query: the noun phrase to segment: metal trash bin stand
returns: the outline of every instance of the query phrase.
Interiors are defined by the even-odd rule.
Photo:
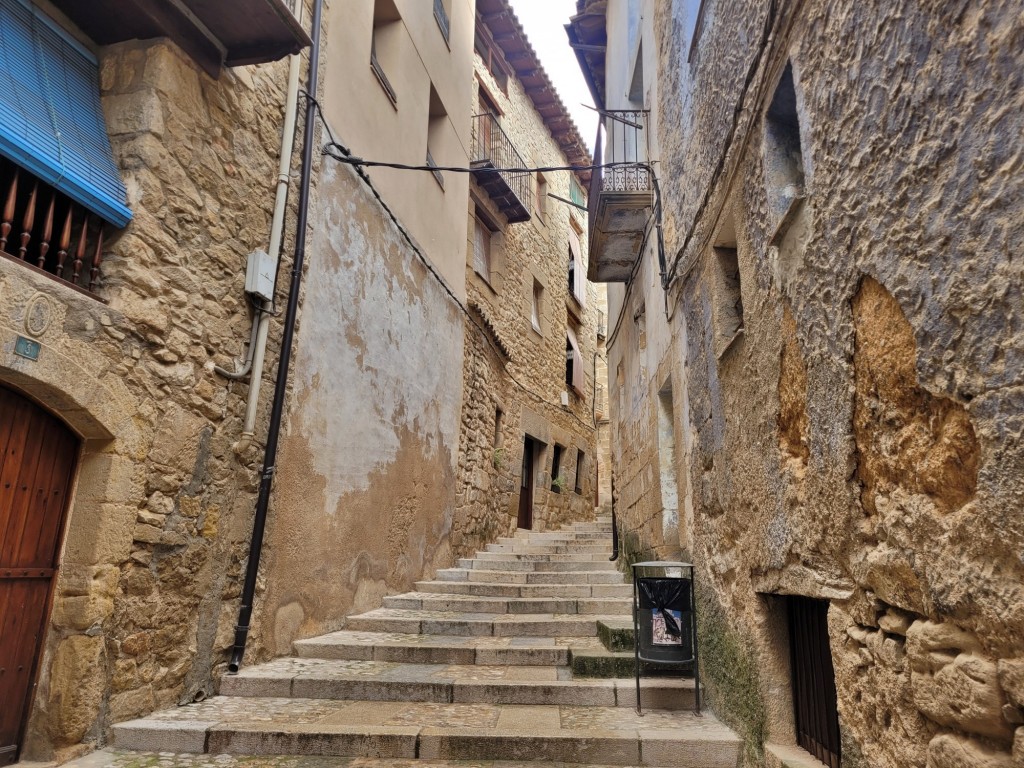
[[[690,563],[663,561],[633,563],[633,608],[636,703],[637,714],[642,715],[640,680],[642,663],[653,664],[691,665],[695,687],[695,714],[701,714],[701,698],[695,614],[694,566]],[[677,571],[680,575],[670,575],[670,571]]]

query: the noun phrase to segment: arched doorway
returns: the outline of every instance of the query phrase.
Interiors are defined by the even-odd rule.
[[[30,702],[46,627],[75,466],[79,451],[79,438],[58,419],[16,392],[0,386],[0,703],[0,766],[16,763]]]

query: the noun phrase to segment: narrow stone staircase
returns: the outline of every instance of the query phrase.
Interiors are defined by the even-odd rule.
[[[600,519],[552,532],[520,531],[418,585],[415,592],[387,597],[382,608],[348,618],[345,630],[295,643],[296,656],[248,668],[222,680],[218,697],[114,726],[115,749],[125,752],[261,755],[308,755],[432,761],[546,761],[625,766],[671,766],[679,768],[736,768],[740,740],[710,714],[693,715],[693,680],[674,677],[653,677],[642,680],[644,716],[635,714],[635,680],[622,677],[586,677],[582,674],[621,674],[628,655],[606,647],[599,636],[615,636],[630,616],[631,587],[608,560],[610,520]]]

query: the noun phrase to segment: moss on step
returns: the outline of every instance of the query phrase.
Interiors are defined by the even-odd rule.
[[[598,635],[605,649],[614,652],[634,652],[634,634],[631,620],[620,624],[598,621],[597,625]]]

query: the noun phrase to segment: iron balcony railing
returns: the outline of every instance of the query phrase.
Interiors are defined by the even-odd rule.
[[[606,192],[652,192],[652,177],[648,166],[649,150],[648,110],[613,110],[603,112],[604,144],[604,163],[621,164],[602,169],[600,190]]]
[[[515,220],[528,220],[532,209],[532,179],[526,163],[500,125],[495,114],[483,113],[473,117],[473,148],[472,165],[475,171],[485,172],[498,168],[497,175],[500,179],[500,184],[481,181],[500,207],[525,211],[525,218],[521,218],[517,212]],[[516,168],[522,168],[523,172],[516,172]],[[510,195],[515,198],[505,200]]]

